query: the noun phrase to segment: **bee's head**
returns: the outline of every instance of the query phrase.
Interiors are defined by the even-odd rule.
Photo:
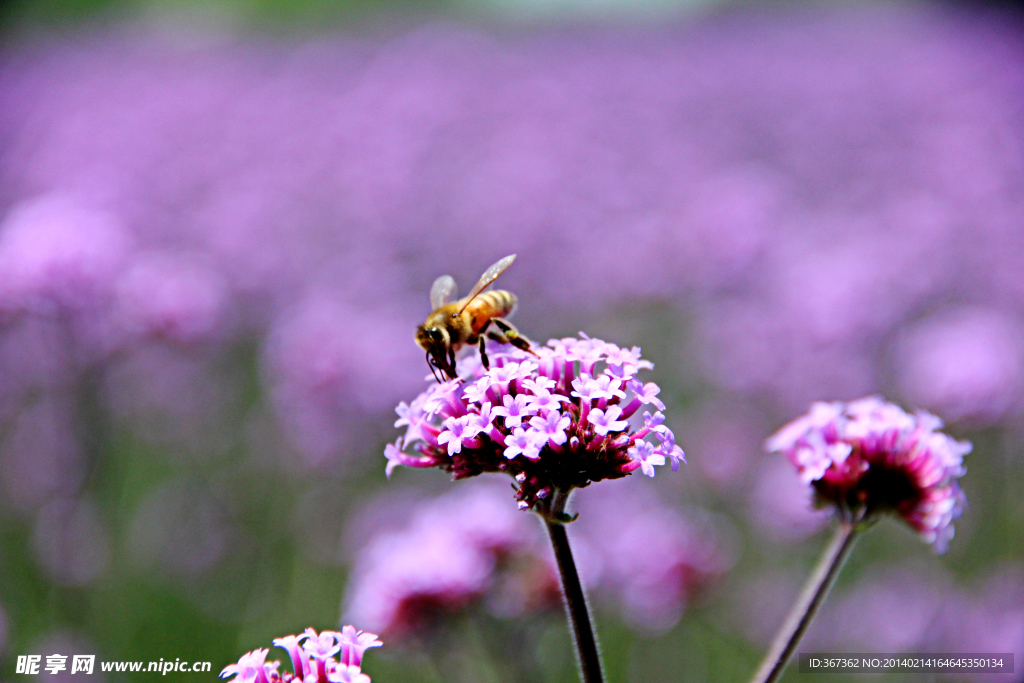
[[[449,342],[447,331],[442,328],[422,324],[417,327],[415,338],[417,343],[420,347],[434,356],[439,356],[444,357],[447,353]]]
[[[448,332],[444,327],[422,324],[418,326],[416,333],[416,341],[419,346],[426,351],[428,355],[441,363],[441,367],[446,367],[451,346],[450,336]]]
[[[449,353],[450,345],[450,337],[447,331],[443,327],[431,326],[422,324],[417,327],[415,338],[418,345],[426,351],[428,363],[433,373],[435,367],[450,376],[454,376],[454,367],[450,367]]]

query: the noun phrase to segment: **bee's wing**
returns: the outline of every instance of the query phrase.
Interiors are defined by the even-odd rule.
[[[430,292],[430,302],[433,309],[435,310],[445,305],[448,301],[456,296],[457,286],[455,280],[449,275],[444,275],[437,278],[432,285]]]
[[[517,255],[513,254],[503,258],[488,268],[481,277],[466,298],[462,300],[462,306],[459,312],[461,313],[475,297],[509,267],[515,259]]]

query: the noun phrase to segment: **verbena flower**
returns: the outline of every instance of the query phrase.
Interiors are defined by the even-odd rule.
[[[507,503],[507,484],[493,475],[462,483],[436,498],[402,501],[410,516],[407,525],[375,532],[358,552],[345,597],[345,621],[355,621],[395,639],[411,638],[443,623],[447,616],[468,610],[484,610],[498,618],[514,618],[562,608],[557,568],[542,529]],[[682,616],[691,597],[714,585],[735,562],[736,550],[727,524],[697,509],[682,511],[666,505],[646,487],[616,486],[576,498],[581,517],[573,526],[573,541],[581,579],[590,594],[642,630],[658,632],[672,627]],[[351,522],[353,529],[365,527],[373,506]],[[396,505],[395,498],[387,497],[389,507]]]
[[[268,664],[264,662],[269,651],[268,649],[258,649],[242,655],[237,663],[226,666],[221,672],[220,677],[225,678],[232,676],[231,683],[266,683],[273,680],[279,680],[276,669],[279,662]]]
[[[910,415],[897,406],[873,396],[848,403],[814,403],[808,413],[783,427],[765,443],[769,450],[783,453],[797,469],[802,481],[812,486],[819,506],[834,506],[841,517],[850,520],[871,520],[886,512],[897,514],[939,552],[945,552],[954,533],[952,522],[961,514],[966,500],[957,480],[966,472],[962,457],[971,451],[971,443],[958,441],[936,430],[942,427],[942,420],[924,411]]]
[[[122,327],[133,334],[141,336],[152,336],[186,344],[202,341],[216,335],[220,328],[228,299],[227,283],[213,260],[184,252],[155,251],[136,255],[133,261],[116,283],[117,316]]]
[[[541,606],[550,592],[550,605],[558,604],[554,573],[543,572],[540,587],[519,574],[516,558],[530,556],[538,542],[537,527],[501,499],[507,495],[505,486],[481,480],[455,488],[441,497],[415,503],[409,524],[403,528],[376,533],[360,551],[349,581],[346,599],[346,617],[395,638],[420,631],[445,614],[455,613],[484,599],[489,603],[507,604],[522,601]],[[523,586],[522,590],[507,590],[514,586]]]
[[[0,225],[0,309],[51,313],[61,308],[68,310],[100,308],[110,293],[115,279],[127,260],[132,249],[132,237],[115,215],[86,205],[72,195],[52,193],[21,202],[8,212]]]
[[[666,504],[650,491],[634,487],[620,486],[611,491],[579,496],[580,519],[574,526],[574,542],[589,558],[588,565],[598,564],[599,577],[584,578],[589,592],[600,598],[609,599],[621,609],[622,617],[641,632],[663,632],[676,625],[684,613],[691,598],[715,584],[734,565],[739,548],[731,539],[728,523],[696,508],[684,511]]]
[[[945,309],[903,330],[899,335],[894,362],[901,391],[917,404],[936,410],[949,419],[969,422],[975,426],[993,425],[1020,408],[1024,377],[1024,347],[1022,331],[1013,314],[995,309],[976,307],[959,307]]]
[[[318,634],[310,627],[301,634],[274,639],[273,644],[286,650],[290,656],[293,672],[278,673],[280,661],[266,662],[269,649],[257,649],[242,656],[237,663],[226,666],[220,674],[221,678],[233,677],[229,683],[354,683],[370,683],[371,679],[361,671],[361,663],[364,652],[368,649],[382,645],[375,634],[358,631],[352,625],[343,626],[342,632],[324,631]],[[334,658],[335,653],[340,656],[340,662]]]
[[[674,471],[685,457],[659,412],[637,414],[645,404],[664,410],[656,384],[637,380],[637,372],[654,366],[641,358],[639,348],[626,349],[582,334],[583,339],[569,338],[549,341],[547,346],[535,349],[535,356],[505,344],[489,347],[490,369],[485,369],[473,355],[459,361],[464,376],[439,384],[434,383],[409,404],[399,404],[396,427],[406,426],[406,433],[385,449],[388,476],[397,466],[442,468],[460,479],[486,472],[506,472],[518,482],[516,497],[522,510],[531,508],[557,490],[568,491],[598,481],[623,477],[638,469],[652,478],[657,467],[671,460]]]

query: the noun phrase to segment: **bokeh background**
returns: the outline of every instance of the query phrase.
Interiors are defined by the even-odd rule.
[[[423,355],[411,340],[435,276],[451,272],[466,291],[488,264],[513,251],[520,257],[500,282],[522,300],[514,322],[536,341],[584,332],[643,350],[689,464],[679,471],[598,484],[576,495],[582,518],[571,528],[592,598],[610,681],[741,681],[748,678],[828,536],[787,463],[763,452],[763,439],[817,399],[844,400],[879,392],[909,408],[932,409],[975,446],[963,485],[970,503],[947,554],[940,557],[894,521],[864,537],[802,651],[1013,652],[1024,667],[1024,27],[1019,6],[919,2],[737,3],[678,0],[402,0],[25,1],[0,4],[0,680],[13,680],[17,654],[97,654],[100,660],[211,660],[215,671],[280,635],[349,623],[386,634],[364,665],[375,681],[574,681],[573,656],[537,520],[516,511],[507,481],[449,482],[441,472],[400,470],[385,482],[383,445],[396,437],[394,406],[425,388]],[[96,675],[95,680],[148,680],[152,675]]]

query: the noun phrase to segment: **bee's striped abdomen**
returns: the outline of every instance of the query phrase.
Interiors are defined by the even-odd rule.
[[[515,295],[505,290],[491,290],[480,294],[470,303],[465,312],[470,316],[474,332],[479,332],[488,321],[493,318],[502,318],[511,314],[517,303],[517,299]]]

